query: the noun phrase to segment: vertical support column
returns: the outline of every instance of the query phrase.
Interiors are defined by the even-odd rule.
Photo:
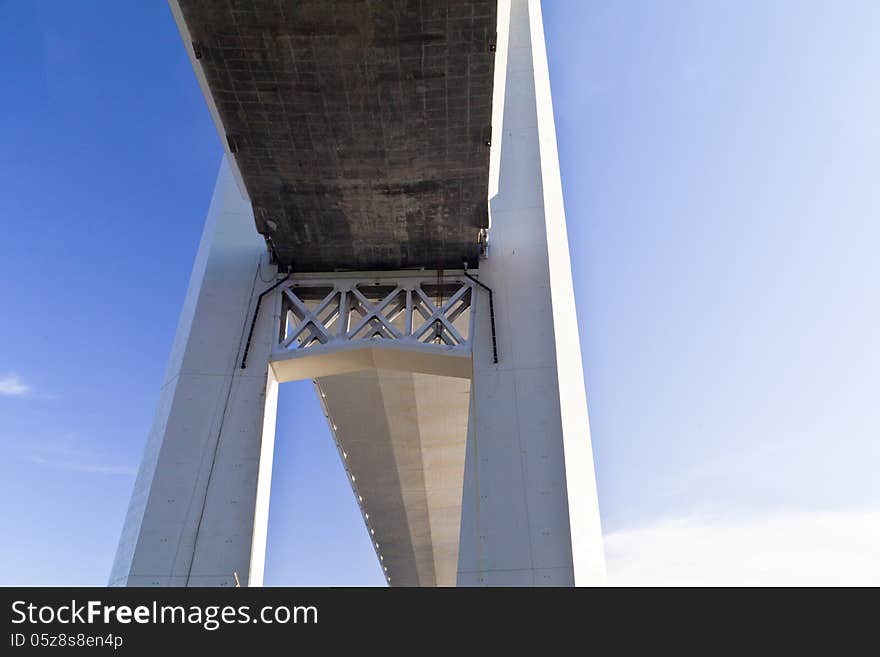
[[[271,309],[264,306],[256,326],[245,370],[240,369],[243,347],[258,294],[275,279],[275,267],[267,265],[265,244],[255,228],[251,209],[237,187],[227,160],[223,159],[159,398],[110,578],[110,586],[233,586],[236,572],[242,585],[261,585],[278,386],[268,369],[273,319]]]
[[[474,338],[474,372],[469,421],[458,572],[458,585],[584,586],[605,584],[604,558],[556,144],[541,13],[539,0],[500,0],[499,5],[499,43],[496,65],[504,79],[496,78],[496,116],[493,146],[500,149],[500,159],[492,158],[499,190],[490,200],[491,218],[489,258],[480,263],[479,279],[494,290],[500,361],[493,366],[487,295],[480,294]]]

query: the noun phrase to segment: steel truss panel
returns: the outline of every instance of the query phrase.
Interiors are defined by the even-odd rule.
[[[325,278],[311,276],[288,280],[275,290],[276,329],[272,352],[272,361],[360,349],[396,349],[417,355],[446,355],[467,357],[471,355],[474,318],[474,283],[461,275],[431,276],[382,273],[378,275],[343,278],[331,275]]]

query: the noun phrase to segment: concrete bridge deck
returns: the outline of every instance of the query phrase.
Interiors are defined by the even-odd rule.
[[[179,0],[173,7],[220,132],[229,149],[253,208],[257,229],[266,238],[283,271],[292,266],[295,271],[390,270],[415,267],[460,268],[463,259],[476,263],[480,230],[488,226],[487,193],[491,130],[497,6],[495,0],[296,0]]]

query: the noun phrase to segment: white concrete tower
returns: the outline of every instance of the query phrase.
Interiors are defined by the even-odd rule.
[[[490,198],[491,219],[489,256],[479,264],[480,280],[494,290],[500,363],[493,365],[485,297],[478,308],[474,344],[473,375],[458,584],[540,586],[593,585],[605,583],[604,558],[584,383],[541,12],[539,0],[499,2],[499,55],[496,60],[495,111],[501,134],[498,170],[490,173],[490,191],[497,176],[497,193]]]
[[[268,508],[268,488],[258,492],[257,483],[261,471],[271,472],[277,390],[268,367],[272,313],[261,312],[254,331],[246,370],[240,366],[257,297],[265,286],[260,277],[274,280],[277,269],[269,264],[264,242],[254,230],[252,211],[241,195],[226,161],[221,166],[147,443],[135,484],[110,579],[110,585],[147,586],[233,585],[235,572],[243,582],[261,582]],[[252,551],[259,554],[250,573]]]
[[[376,553],[391,586],[587,586],[604,584],[604,559],[542,21],[539,0],[426,0],[414,3],[351,3],[328,17],[326,6],[305,3],[282,18],[253,9],[245,22],[228,18],[207,0],[171,0],[171,6],[219,132],[227,146],[109,584],[125,586],[197,586],[262,585],[278,385],[296,379],[312,379]],[[345,28],[331,46],[339,62],[320,55],[329,26]]]

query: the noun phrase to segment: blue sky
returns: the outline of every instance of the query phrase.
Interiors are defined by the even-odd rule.
[[[880,452],[880,342],[875,331],[880,319],[880,184],[880,4],[873,2],[639,2],[558,0],[544,3],[545,24],[602,515],[611,583],[880,583],[880,487],[875,479]],[[0,451],[0,584],[105,584],[219,164],[221,148],[169,11],[163,2],[0,2],[3,147],[0,151]],[[308,384],[286,384],[281,393],[266,584],[382,584],[383,580],[317,402]]]

